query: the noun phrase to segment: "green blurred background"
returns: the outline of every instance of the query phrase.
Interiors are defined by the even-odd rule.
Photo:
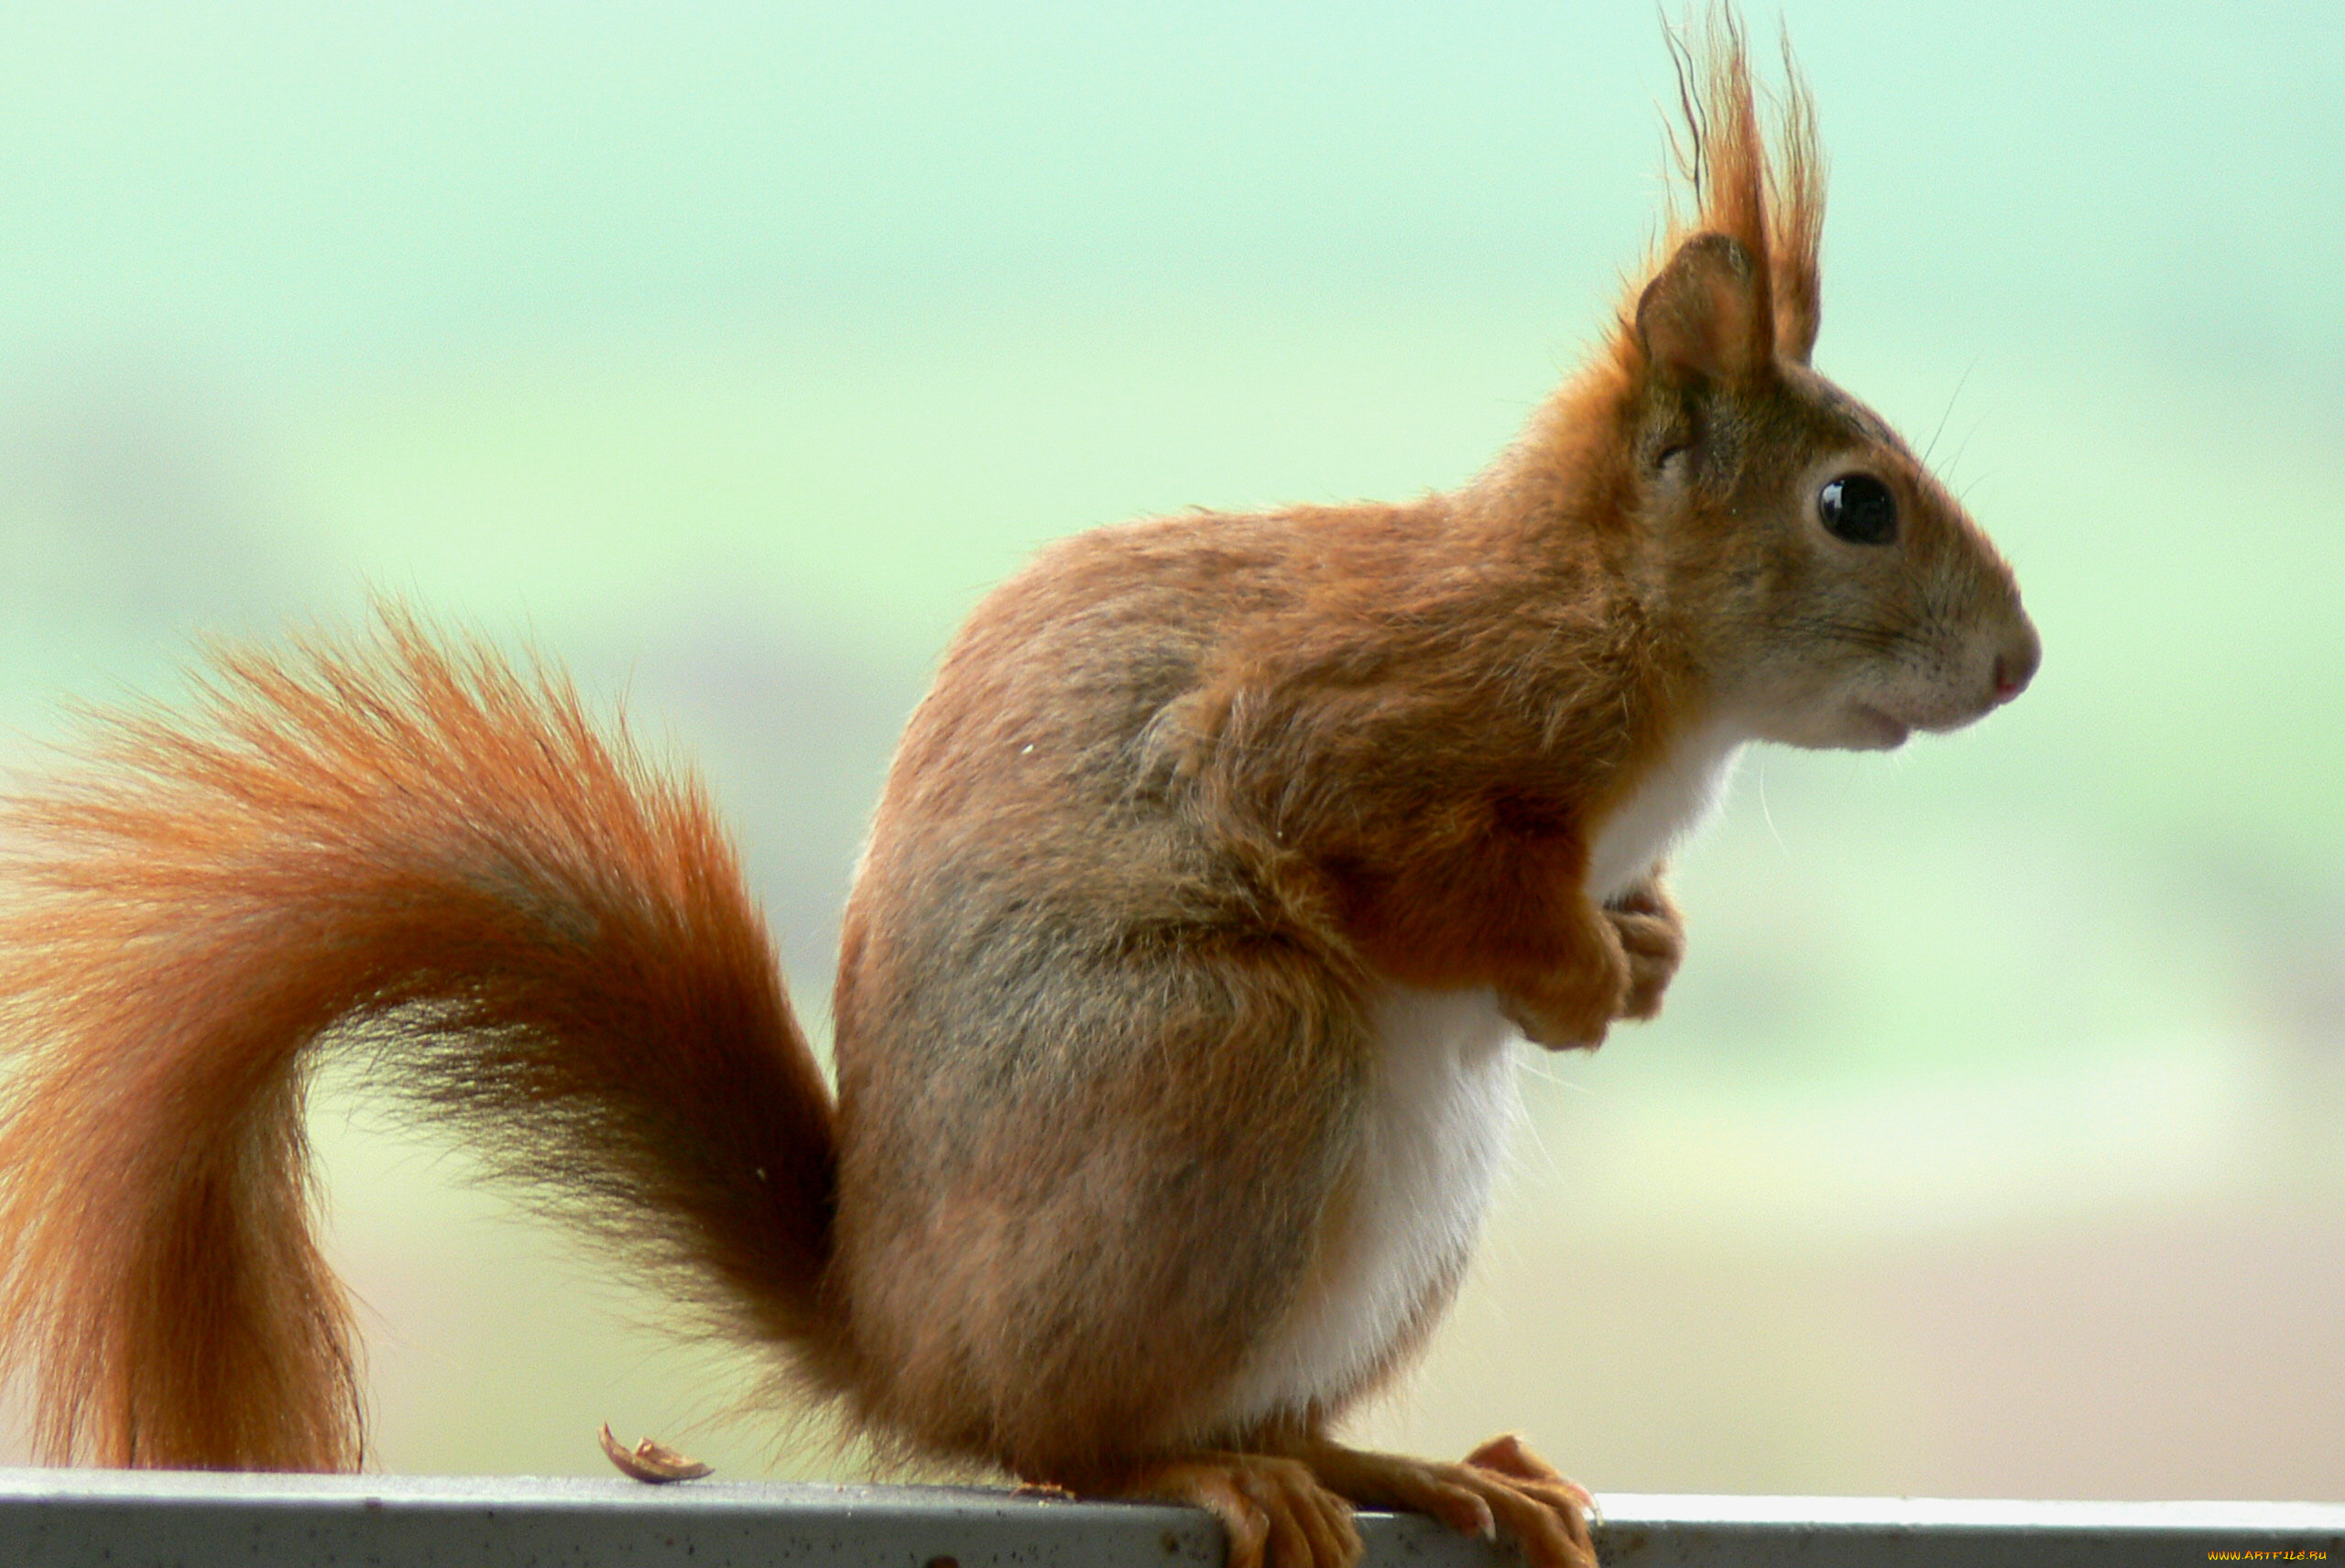
[[[169,688],[195,633],[355,615],[372,588],[555,652],[660,744],[698,761],[737,824],[805,1007],[819,1022],[836,909],[891,739],[959,615],[1042,539],[1149,511],[1409,495],[1472,474],[1593,341],[1656,226],[1668,69],[1649,5],[1534,4],[206,5],[13,3],[0,16],[0,714],[14,760],[60,732],[61,701]],[[1363,1439],[1445,1453],[1518,1426],[1597,1488],[2345,1498],[2345,516],[2336,491],[2345,444],[2345,13],[2333,4],[1792,3],[1783,13],[1817,95],[1834,172],[1821,366],[1903,425],[2014,559],[2048,650],[2028,698],[1975,731],[1883,757],[1756,756],[1679,877],[1693,946],[1666,1017],[1585,1060],[1524,1054],[1531,1111],[1474,1279],[1421,1375],[1355,1424]],[[741,1474],[833,1474],[854,1462],[791,1441],[774,1412],[726,1413],[753,1368],[720,1352],[669,1349],[652,1301],[466,1182],[462,1155],[384,1128],[343,1084],[318,1109],[337,1257],[366,1306],[380,1464],[395,1470],[599,1471],[594,1425],[666,1436]]]

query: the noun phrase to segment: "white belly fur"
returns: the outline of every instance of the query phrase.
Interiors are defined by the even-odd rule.
[[[1348,1201],[1336,1233],[1323,1242],[1322,1263],[1304,1301],[1252,1358],[1223,1407],[1223,1420],[1240,1423],[1282,1412],[1300,1412],[1315,1400],[1348,1393],[1373,1372],[1435,1292],[1463,1267],[1478,1229],[1502,1147],[1519,1102],[1509,1047],[1514,1033],[1487,990],[1429,991],[1395,986],[1376,1004],[1374,1079]]]
[[[1519,1095],[1509,1047],[1516,1034],[1488,990],[1430,991],[1395,985],[1376,1003],[1374,1076],[1349,1203],[1304,1301],[1254,1355],[1221,1410],[1224,1421],[1242,1424],[1345,1395],[1373,1373],[1437,1290],[1461,1269],[1476,1238]],[[1598,901],[1616,897],[1645,874],[1715,806],[1739,757],[1743,736],[1718,724],[1682,738],[1631,797],[1599,825],[1590,854],[1588,888]]]

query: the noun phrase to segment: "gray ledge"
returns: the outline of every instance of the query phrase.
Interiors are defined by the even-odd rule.
[[[1200,1514],[1168,1507],[1071,1502],[962,1488],[840,1486],[713,1481],[655,1487],[624,1480],[277,1475],[0,1468],[0,1565],[87,1563],[215,1568],[228,1566],[598,1564],[856,1568],[1212,1568],[1222,1557],[1219,1530]],[[1604,1495],[1604,1560],[1638,1568],[1999,1564],[2072,1568],[2220,1561],[2345,1562],[2345,1505],[2189,1502],[2127,1504]],[[1514,1557],[1415,1518],[1372,1515],[1361,1519],[1371,1564],[1432,1568],[1498,1568]]]

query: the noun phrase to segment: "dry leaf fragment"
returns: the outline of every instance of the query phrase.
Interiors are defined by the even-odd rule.
[[[618,1471],[637,1480],[654,1485],[703,1477],[712,1473],[712,1467],[649,1438],[642,1439],[632,1451],[622,1446],[605,1421],[598,1433],[602,1449]]]

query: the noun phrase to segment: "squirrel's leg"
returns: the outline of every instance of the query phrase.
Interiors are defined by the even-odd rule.
[[[1590,1525],[1595,1508],[1589,1493],[1561,1475],[1510,1433],[1483,1444],[1456,1465],[1353,1450],[1321,1439],[1294,1451],[1325,1488],[1353,1504],[1426,1513],[1465,1534],[1489,1540],[1503,1534],[1516,1542],[1530,1568],[1598,1568]]]
[[[1356,1568],[1364,1552],[1349,1504],[1321,1483],[1310,1464],[1296,1458],[1249,1453],[1208,1451],[1166,1457],[1126,1474],[1109,1485],[1078,1488],[1082,1495],[1173,1502],[1202,1508],[1222,1522],[1228,1539],[1227,1568]]]
[[[1605,905],[1603,912],[1617,932],[1629,965],[1630,982],[1617,1017],[1629,1019],[1649,1019],[1658,1014],[1664,992],[1679,964],[1684,951],[1685,936],[1682,916],[1655,871]]]

